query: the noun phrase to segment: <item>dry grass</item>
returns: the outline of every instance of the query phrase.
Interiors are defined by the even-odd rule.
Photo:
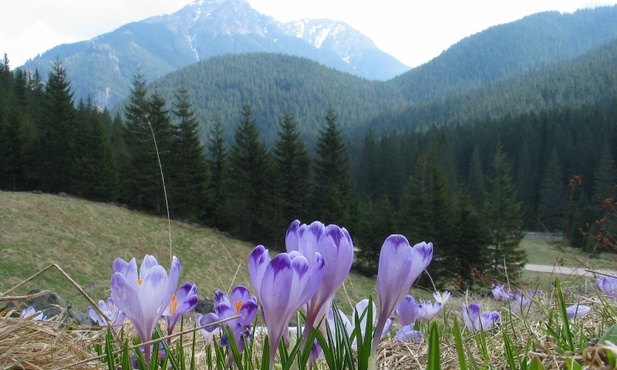
[[[139,263],[145,254],[155,255],[164,266],[168,266],[170,258],[168,224],[164,219],[128,210],[117,206],[43,194],[0,192],[0,255],[0,294],[51,264],[57,264],[69,275],[95,300],[104,299],[109,295],[109,282],[113,260],[118,257],[129,259],[135,257]],[[182,268],[181,280],[196,283],[201,296],[213,296],[214,289],[228,290],[238,284],[250,286],[247,264],[248,257],[254,245],[238,241],[211,229],[172,222],[172,253],[179,258]],[[89,303],[59,273],[48,273],[23,287],[18,293],[23,294],[34,288],[52,289],[84,310]],[[343,307],[350,307],[362,298],[374,293],[374,280],[351,273],[345,284],[346,297],[339,297],[339,304]]]
[[[103,369],[102,364],[97,360],[87,362],[83,361],[93,358],[92,354],[86,348],[100,339],[98,335],[92,335],[92,332],[72,329],[62,326],[60,322],[50,320],[40,321],[0,316],[0,367],[4,369],[58,369],[62,368],[83,369]]]

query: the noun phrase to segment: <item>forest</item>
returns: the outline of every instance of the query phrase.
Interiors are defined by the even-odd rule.
[[[602,231],[605,200],[615,196],[617,132],[617,97],[613,95],[582,104],[493,117],[427,124],[409,129],[384,131],[375,126],[360,133],[342,121],[333,105],[324,104],[314,143],[304,140],[295,116],[296,106],[290,105],[279,115],[272,140],[264,140],[256,114],[268,107],[245,103],[234,119],[199,122],[189,90],[179,87],[171,100],[149,86],[144,76],[136,73],[126,105],[116,114],[96,108],[90,99],[74,101],[68,73],[58,61],[44,82],[37,72],[12,71],[6,55],[0,69],[0,189],[8,191],[39,191],[49,193],[63,193],[90,200],[120,204],[133,209],[217,229],[240,239],[282,251],[286,229],[294,218],[306,223],[316,220],[348,228],[358,252],[355,269],[370,276],[376,272],[379,250],[387,234],[402,233],[413,243],[430,240],[435,245],[435,258],[429,270],[436,284],[472,289],[479,278],[501,276],[505,268],[513,279],[527,259],[518,246],[526,230],[543,231],[594,254],[602,247],[595,236]],[[232,127],[233,136],[224,135],[224,127]]]

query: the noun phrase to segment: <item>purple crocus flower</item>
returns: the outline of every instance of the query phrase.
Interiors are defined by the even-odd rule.
[[[110,284],[113,301],[133,324],[142,342],[150,340],[156,324],[171,300],[178,283],[180,272],[180,265],[178,260],[174,255],[168,275],[165,269],[158,262],[154,256],[146,255],[138,272],[135,258],[128,262],[121,259],[116,259],[113,266],[114,270]],[[144,350],[146,362],[149,363],[151,346],[145,346]]]
[[[492,293],[493,297],[497,300],[506,301],[510,301],[513,297],[513,293],[502,284],[498,285],[493,285],[492,288]]]
[[[185,282],[178,290],[177,292],[173,294],[169,303],[163,314],[166,320],[167,326],[167,334],[171,335],[175,326],[182,315],[194,309],[198,302],[197,290],[197,286],[190,282]]]
[[[205,345],[206,347],[213,343],[214,339],[214,335],[219,332],[219,328],[217,327],[213,330],[208,327],[204,328],[201,328],[200,330],[205,340]],[[199,313],[195,313],[196,322],[199,327],[209,324],[210,323],[205,320],[205,315],[203,315]],[[205,329],[207,328],[211,330],[209,330]]]
[[[410,325],[406,325],[401,327],[395,336],[393,341],[398,341],[410,343],[423,343],[424,341],[423,335],[420,331],[414,330],[414,325],[412,324]]]
[[[441,292],[436,291],[432,294],[435,299],[437,303],[441,303],[443,305],[448,301],[451,295],[451,292],[447,291]]]
[[[617,277],[610,275],[612,276],[607,276],[597,279],[598,286],[602,292],[613,299],[617,300]]]
[[[591,309],[591,307],[584,305],[579,304],[575,304],[566,308],[566,312],[568,317],[571,319],[579,318],[585,316]]]
[[[464,321],[469,331],[474,332],[482,330],[489,330],[500,318],[499,314],[496,311],[480,313],[481,309],[480,305],[476,303],[470,303],[469,306],[462,304],[462,312]]]
[[[512,297],[510,305],[511,305],[511,310],[514,312],[520,312],[527,308],[531,306],[532,302],[532,301],[525,293],[517,291],[511,294]],[[527,294],[532,294],[530,293],[532,292],[528,293]]]
[[[419,311],[418,304],[414,298],[410,295],[406,295],[397,307],[396,311],[400,325],[402,326],[413,325],[419,317]]]
[[[116,332],[118,332],[122,325],[125,319],[125,315],[114,303],[113,299],[110,297],[107,301],[99,300],[98,305],[99,310],[106,316],[104,317],[100,316],[98,312],[92,307],[88,305],[87,311],[89,316],[91,320],[98,323],[100,326],[105,327],[109,323]]]
[[[325,225],[317,220],[309,225],[294,220],[288,229],[285,240],[287,252],[297,251],[306,258],[311,266],[316,254],[320,254],[324,262],[323,279],[317,291],[307,304],[304,338],[308,337],[311,328],[319,324],[328,312],[331,306],[335,293],[348,275],[353,262],[353,243],[347,230],[336,225]]]
[[[26,309],[22,310],[21,315],[20,313],[20,318],[33,320],[37,321],[46,320],[47,318],[44,314],[43,312],[38,311],[32,306],[28,306]]]
[[[420,320],[424,320],[428,321],[432,319],[442,309],[443,305],[441,302],[436,302],[434,303],[430,301],[422,301],[418,306],[418,310],[419,314],[418,317]]]
[[[433,247],[432,243],[418,243],[412,248],[406,238],[402,235],[395,234],[389,236],[384,242],[380,253],[377,280],[377,290],[380,309],[377,324],[375,329],[377,333],[381,332],[392,314],[395,308],[408,293],[413,283],[432,260],[433,254]],[[373,338],[372,349],[373,353],[376,353],[377,345],[380,339],[376,334]]]
[[[257,314],[258,306],[256,297],[250,295],[249,291],[246,287],[239,285],[232,290],[231,299],[223,292],[219,290],[215,291],[214,308],[215,312],[207,314],[201,321],[202,325],[230,318],[238,315],[241,317],[231,319],[221,324],[211,326],[204,328],[208,331],[212,331],[224,324],[231,329],[236,344],[240,352],[244,352],[245,344],[250,338],[252,325]],[[221,346],[229,346],[229,340],[225,332],[221,338]]]
[[[248,263],[250,278],[262,306],[262,315],[268,330],[268,335],[270,352],[269,369],[273,368],[276,351],[280,342],[287,329],[289,322],[297,310],[312,298],[319,288],[323,278],[324,270],[324,261],[320,253],[315,253],[314,260],[310,266],[306,258],[298,252],[282,253],[271,259],[267,249],[260,244],[251,253]]]

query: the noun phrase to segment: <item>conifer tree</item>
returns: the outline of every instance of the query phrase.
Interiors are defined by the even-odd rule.
[[[353,198],[350,167],[346,144],[344,143],[341,131],[338,127],[334,110],[330,106],[325,117],[325,126],[320,130],[316,149],[315,170],[315,184],[312,204],[314,217],[327,224],[333,223],[343,227],[351,228],[350,224],[353,222],[352,211],[355,203]]]
[[[520,243],[524,235],[522,228],[522,218],[521,203],[517,201],[510,170],[510,166],[506,160],[506,156],[499,145],[496,153],[493,158],[492,167],[495,175],[490,179],[490,186],[483,209],[483,218],[488,230],[491,245],[493,273],[502,278],[506,277],[499,276],[507,273],[509,280],[516,281],[519,277],[521,271],[527,261],[526,254],[520,247]]]
[[[70,83],[67,72],[57,60],[50,71],[45,89],[43,104],[42,129],[39,143],[41,150],[41,166],[40,170],[42,183],[42,190],[50,192],[70,192],[74,190],[71,181],[74,175],[76,152],[76,142],[78,135],[75,125],[75,110]]]
[[[604,142],[601,148],[600,158],[593,175],[593,190],[591,198],[592,206],[593,209],[598,210],[594,214],[596,220],[603,213],[602,206],[605,200],[612,197],[615,197],[615,187],[617,184],[617,168],[608,142],[604,141]]]
[[[439,287],[451,282],[457,272],[457,262],[454,247],[454,241],[457,233],[456,228],[454,210],[448,188],[448,183],[437,158],[437,152],[434,147],[429,154],[420,157],[404,191],[401,203],[400,227],[404,235],[408,237],[411,243],[415,243],[423,241],[432,242],[434,246],[434,258],[428,270],[437,286]],[[427,280],[421,283],[428,285]]]
[[[23,189],[25,182],[24,160],[23,151],[22,138],[20,132],[22,117],[18,103],[14,87],[15,83],[10,67],[6,53],[0,69],[0,189],[19,190]]]
[[[202,145],[198,133],[199,123],[194,113],[188,92],[185,88],[180,88],[175,97],[174,107],[172,112],[179,121],[174,127],[175,135],[172,148],[172,154],[171,167],[174,175],[171,179],[171,192],[173,196],[173,217],[197,221],[203,220],[205,216],[205,209],[207,205],[206,191],[207,183],[207,164]]]
[[[129,165],[124,167],[125,172],[123,176],[128,180],[124,183],[126,193],[124,201],[137,208],[162,214],[166,211],[164,187],[159,161],[162,166],[164,176],[173,178],[173,169],[169,166],[173,133],[168,112],[165,108],[165,102],[161,95],[156,93],[149,97],[144,76],[140,72],[134,77],[128,104],[125,110],[126,120],[126,143],[129,155]]]
[[[373,276],[377,274],[379,258],[379,254],[384,241],[389,235],[397,232],[396,227],[396,212],[388,197],[382,197],[375,201],[369,198],[365,201],[361,202],[359,207],[360,213],[358,230],[354,235],[354,246],[359,249],[357,256],[358,263],[356,265],[357,269],[363,274],[369,276]]]
[[[111,123],[111,117],[106,113],[99,113],[89,97],[87,102],[80,101],[77,110],[76,122],[80,135],[80,140],[76,143],[79,155],[76,159],[74,182],[77,195],[90,199],[100,201],[109,201],[116,200],[118,193],[118,172],[113,156],[111,143],[108,134],[108,127]]]
[[[467,192],[461,191],[457,198],[456,207],[456,227],[457,233],[454,239],[453,245],[449,246],[454,252],[456,264],[455,272],[461,284],[459,287],[463,291],[467,289],[474,289],[475,285],[475,279],[477,274],[481,275],[491,268],[489,246],[490,242],[488,233],[484,226],[478,213],[474,207],[471,197]]]
[[[544,177],[540,191],[540,202],[538,206],[538,218],[542,227],[549,232],[560,231],[564,231],[566,213],[568,198],[568,194],[564,183],[561,165],[557,151],[554,147],[549,157],[544,173]]]
[[[141,191],[141,185],[144,179],[151,178],[152,169],[153,159],[152,154],[155,153],[151,133],[148,122],[148,92],[144,75],[138,72],[133,78],[129,101],[125,109],[125,134],[123,142],[126,148],[127,157],[125,161],[121,161],[121,179],[122,201],[138,209],[145,209],[146,205],[144,195]]]
[[[467,184],[472,203],[475,209],[480,209],[484,203],[484,197],[486,192],[485,177],[483,173],[479,147],[476,145],[473,150],[470,162],[470,167]]]
[[[361,162],[358,177],[358,192],[363,195],[369,197],[376,197],[380,194],[379,189],[380,182],[379,169],[379,154],[376,140],[372,130],[369,130],[365,136],[364,143],[362,149]]]
[[[271,177],[270,155],[265,144],[260,139],[255,119],[250,105],[244,105],[242,112],[242,119],[236,129],[230,152],[229,173],[229,197],[230,215],[233,215],[233,230],[234,234],[244,239],[255,242],[266,240],[269,235],[271,239],[273,226],[271,203],[271,190],[269,185]]]
[[[275,187],[277,222],[276,229],[282,231],[283,236],[289,225],[293,220],[298,219],[308,223],[308,211],[310,204],[310,173],[311,159],[299,133],[293,116],[288,111],[283,117],[273,152],[275,167]],[[278,236],[281,232],[276,232]]]
[[[208,200],[206,221],[208,225],[221,229],[225,229],[228,224],[226,220],[225,209],[227,200],[226,183],[226,171],[228,158],[223,133],[221,122],[217,120],[210,128],[207,146],[207,162],[209,170],[209,181],[207,181],[207,188]]]
[[[166,201],[170,194],[166,188],[169,180],[176,177],[176,170],[172,165],[172,149],[174,133],[169,111],[166,107],[166,102],[162,95],[158,92],[154,92],[148,101],[148,121],[151,131],[151,156],[154,160],[153,165],[150,170],[151,177],[142,183],[142,188],[144,192],[149,193],[147,196],[150,202],[154,201],[154,205],[153,210],[158,214],[165,214],[170,206]]]

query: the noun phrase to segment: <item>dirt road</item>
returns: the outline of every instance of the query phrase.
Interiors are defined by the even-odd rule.
[[[570,275],[587,276],[592,277],[596,276],[600,276],[600,274],[596,275],[582,267],[580,268],[576,268],[561,266],[540,265],[534,264],[526,264],[524,268],[525,270],[532,271],[552,273]],[[599,270],[593,270],[603,274],[614,274],[616,272],[604,269]]]

